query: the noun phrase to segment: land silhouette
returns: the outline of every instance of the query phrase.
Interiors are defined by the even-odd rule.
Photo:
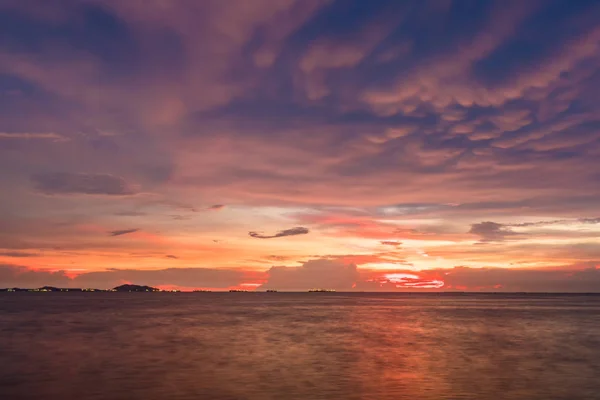
[[[152,286],[129,284],[125,284],[109,289],[81,288],[61,288],[50,286],[45,286],[38,288],[0,288],[0,292],[157,292],[166,291],[171,292],[174,290],[161,290]]]

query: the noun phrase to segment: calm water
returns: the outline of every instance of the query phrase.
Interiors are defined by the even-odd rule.
[[[0,293],[0,399],[400,399],[600,399],[600,296],[466,295],[444,295],[233,293]]]

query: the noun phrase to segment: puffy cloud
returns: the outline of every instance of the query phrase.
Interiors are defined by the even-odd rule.
[[[63,173],[42,173],[33,175],[31,178],[37,190],[45,194],[77,194],[100,195],[117,196],[130,195],[134,193],[123,178],[107,174],[90,174],[61,172]]]
[[[502,241],[507,237],[517,234],[509,229],[505,225],[489,221],[478,223],[471,226],[469,233],[471,233],[479,236],[483,242],[496,241]]]
[[[271,288],[279,290],[307,290],[313,288],[319,288],[341,290],[351,290],[359,279],[359,273],[355,264],[347,264],[343,262],[335,260],[320,259],[318,260],[310,260],[298,267],[275,266],[268,270],[268,280],[263,286],[263,288]]]
[[[280,231],[273,235],[266,235],[253,231],[251,231],[248,233],[251,237],[263,239],[268,239],[288,236],[292,236],[305,234],[309,234],[309,229],[304,227],[296,227]]]

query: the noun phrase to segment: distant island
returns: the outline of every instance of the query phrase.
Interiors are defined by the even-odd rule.
[[[148,286],[143,285],[123,284],[112,289],[113,291],[120,292],[158,292],[161,290],[160,289]]]
[[[45,286],[38,288],[31,289],[21,288],[0,288],[0,292],[179,292],[179,290],[163,290],[149,286],[129,284],[124,284],[111,289],[80,288],[61,288],[49,286]]]
[[[181,292],[181,290],[175,289],[161,289],[146,285],[125,284],[109,289],[81,288],[62,288],[50,286],[45,286],[37,288],[19,288],[15,287],[11,288],[0,288],[0,292]],[[232,293],[259,293],[263,292],[270,293],[275,293],[279,290],[273,289],[268,289],[264,291],[253,291],[242,289],[229,289],[228,291]],[[336,290],[326,289],[312,289],[308,292],[333,292]],[[196,289],[189,292],[197,293],[210,292],[212,290],[202,289]]]

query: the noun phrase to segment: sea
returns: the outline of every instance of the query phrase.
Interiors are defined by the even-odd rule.
[[[600,295],[512,294],[406,294],[332,293],[143,293],[0,293],[0,399],[95,399],[151,400],[156,399],[256,400],[271,399],[377,399],[454,399],[495,400],[504,399],[551,400],[600,399]]]

